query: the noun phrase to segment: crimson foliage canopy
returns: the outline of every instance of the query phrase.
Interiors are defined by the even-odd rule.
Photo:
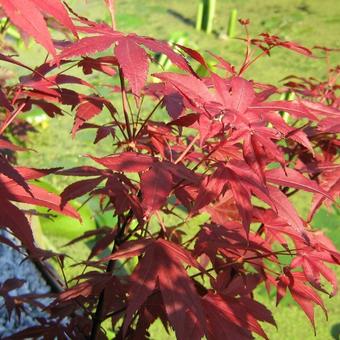
[[[339,147],[340,115],[336,79],[339,69],[330,70],[326,83],[292,76],[282,88],[245,79],[245,71],[260,57],[268,55],[273,48],[284,48],[308,57],[312,56],[310,49],[265,33],[253,39],[247,34],[248,20],[240,20],[246,31],[246,51],[243,65],[234,66],[220,56],[212,55],[217,65],[213,71],[199,52],[184,46],[171,46],[166,42],[147,37],[117,31],[114,24],[97,23],[76,14],[59,0],[0,0],[2,13],[23,35],[32,37],[47,50],[50,56],[44,64],[31,68],[10,55],[0,54],[0,61],[24,68],[27,72],[16,85],[1,85],[0,96],[1,113],[0,150],[28,152],[6,139],[6,133],[22,114],[36,106],[52,118],[67,110],[74,112],[73,139],[83,129],[95,129],[95,143],[112,143],[112,154],[104,157],[86,155],[91,164],[69,169],[31,169],[14,165],[1,152],[0,163],[0,225],[9,229],[21,242],[28,255],[37,261],[52,256],[62,256],[37,248],[26,213],[16,202],[45,207],[75,218],[81,218],[68,202],[85,195],[91,199],[99,198],[103,212],[111,211],[117,218],[117,224],[88,232],[70,244],[88,238],[96,238],[91,253],[85,264],[88,269],[57,294],[47,309],[54,318],[41,321],[41,325],[22,331],[12,338],[33,337],[85,339],[106,338],[102,322],[109,319],[117,339],[148,339],[148,328],[158,318],[166,329],[173,328],[178,339],[251,339],[255,333],[267,339],[261,323],[275,324],[271,311],[255,299],[253,292],[259,284],[276,291],[277,305],[289,292],[314,325],[314,308],[316,304],[327,312],[319,293],[335,296],[337,290],[336,277],[327,264],[339,264],[340,255],[332,243],[321,231],[313,230],[309,225],[320,206],[333,204],[339,195],[340,183]],[[53,173],[59,176],[74,176],[78,178],[58,196],[34,184],[37,179]],[[301,191],[309,192],[313,197],[308,217],[300,217],[290,198]],[[15,300],[7,293],[23,283],[12,281],[0,288],[8,309],[20,313],[20,296]],[[165,54],[178,71],[162,72],[155,64],[155,54]],[[54,41],[49,28],[52,18],[54,28],[66,33],[67,41]],[[89,120],[102,113],[109,113],[109,122],[99,125]],[[101,73],[102,84],[96,85],[90,80],[93,73]],[[99,96],[98,86],[112,89],[107,97]],[[295,100],[278,99],[285,93],[295,93]],[[199,76],[194,70],[198,65],[205,70],[205,76]],[[71,73],[77,66],[85,76],[77,77]],[[114,19],[114,0],[107,3]],[[103,258],[103,251],[109,247],[112,254]],[[332,50],[320,48],[327,56]]]

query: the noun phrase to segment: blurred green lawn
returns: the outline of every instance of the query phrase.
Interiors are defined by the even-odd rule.
[[[321,2],[316,0],[295,1],[291,0],[218,0],[214,34],[208,35],[196,31],[193,26],[198,1],[188,1],[170,0],[166,1],[152,0],[145,1],[131,0],[117,0],[117,25],[119,30],[166,39],[175,31],[188,35],[187,46],[198,48],[205,56],[207,50],[221,55],[233,63],[239,64],[243,57],[244,44],[236,39],[223,40],[219,38],[225,33],[230,9],[238,8],[238,17],[251,19],[250,31],[253,36],[262,32],[276,34],[285,39],[295,41],[308,47],[319,45],[340,49],[340,7],[339,0],[325,0]],[[89,132],[80,132],[75,140],[71,140],[72,116],[67,116],[50,120],[48,127],[31,136],[30,146],[38,152],[19,156],[20,164],[37,167],[70,166],[84,164],[88,161],[81,155],[88,153],[103,155],[113,152],[111,147],[108,143],[92,146],[93,134]],[[261,293],[260,298],[269,306],[273,308],[278,325],[278,332],[272,327],[265,327],[271,340],[298,339],[315,339],[319,340],[338,339],[340,331],[340,298],[336,297],[326,302],[330,316],[327,322],[318,307],[316,313],[317,336],[314,337],[312,328],[303,312],[290,300],[277,308],[273,306],[274,302]],[[316,58],[308,58],[283,49],[276,49],[269,58],[264,58],[253,67],[246,76],[260,82],[279,84],[281,79],[288,75],[310,76],[325,78],[326,65],[323,60]],[[105,9],[103,0],[71,0],[67,2],[80,14],[95,19],[110,19]],[[324,209],[319,213],[314,221],[314,225],[325,230],[335,243],[340,247],[339,224],[339,214],[330,214]],[[83,243],[70,247],[69,254],[79,260],[86,256],[87,248]],[[39,57],[39,51],[31,48],[23,52],[23,60],[33,65]],[[152,329],[152,339],[174,339],[174,335],[166,336],[161,329],[160,324],[156,322]],[[307,195],[296,198],[294,202],[300,212],[308,211],[309,201]],[[66,182],[54,177],[49,177],[49,181],[60,189],[66,186]],[[57,247],[69,240],[51,234],[51,240]],[[330,60],[334,63],[339,62],[338,55],[334,54]],[[243,36],[242,29],[238,26],[237,35]],[[100,82],[96,75],[88,78]],[[69,269],[69,275],[74,275],[73,269]],[[339,277],[340,271],[338,267],[337,272]]]

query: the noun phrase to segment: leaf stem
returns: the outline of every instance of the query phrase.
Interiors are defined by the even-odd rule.
[[[196,135],[187,147],[183,152],[177,159],[174,163],[177,164],[183,160],[185,156],[186,156],[192,147],[199,138],[199,135]]]
[[[135,138],[139,137],[138,136],[141,132],[151,117],[163,101],[164,97],[162,97],[153,109],[149,114],[142,124],[140,128],[136,134]]]
[[[132,136],[130,125],[127,108],[128,106],[127,102],[127,98],[124,80],[124,77],[122,69],[119,66],[119,74],[121,87],[122,101],[123,110],[125,122],[127,130],[127,133],[128,135],[130,141]]]
[[[3,121],[3,123],[0,128],[0,134],[1,136],[4,131],[11,123],[15,118],[22,110],[26,105],[27,104],[27,100],[23,103],[15,110]]]

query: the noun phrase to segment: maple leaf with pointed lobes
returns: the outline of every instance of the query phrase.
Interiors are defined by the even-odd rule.
[[[64,210],[60,210],[59,206],[60,198],[57,196],[33,185],[27,183],[26,179],[36,179],[55,171],[56,169],[41,170],[25,168],[15,168],[5,162],[6,166],[0,168],[0,187],[1,205],[3,209],[0,210],[0,217],[1,225],[9,228],[19,239],[30,253],[34,255],[36,251],[33,235],[28,220],[22,211],[10,202],[12,201],[31,204],[46,207],[72,217],[80,219],[79,215],[71,206],[66,206]]]
[[[0,149],[5,149],[13,151],[26,151],[29,150],[25,148],[11,143],[11,142],[8,141],[3,139],[0,139]]]
[[[149,63],[149,56],[141,46],[143,46],[155,52],[164,54],[176,65],[180,68],[189,72],[194,73],[184,57],[180,54],[173,51],[169,44],[165,42],[155,40],[151,38],[138,36],[134,34],[126,35],[113,29],[105,24],[99,24],[85,20],[81,20],[87,26],[81,27],[77,27],[78,31],[83,31],[88,33],[97,34],[94,36],[88,36],[68,45],[55,59],[55,62],[58,63],[63,59],[80,56],[85,56],[94,53],[106,50],[115,43],[115,54],[118,64],[121,68],[125,77],[129,82],[133,94],[139,97],[146,82]]]
[[[214,101],[214,97],[205,84],[201,80],[197,78],[192,75],[172,73],[168,72],[153,74],[153,76],[158,78],[163,81],[168,82],[178,89],[180,93],[190,101],[195,102],[199,105],[198,106],[210,101],[212,102]]]
[[[286,169],[279,168],[278,168],[267,171],[265,174],[267,180],[272,183],[278,184],[282,186],[286,186],[295,188],[314,193],[320,194],[329,199],[333,200],[332,196],[318,185],[316,182],[309,179],[305,177],[297,171],[291,168],[284,168]]]
[[[168,170],[163,167],[161,163],[155,163],[151,168],[151,169],[145,172],[141,176],[141,190],[143,198],[142,205],[145,210],[146,216],[153,212],[161,208],[166,202],[173,186],[173,183],[171,174]]]
[[[248,81],[240,77],[233,77],[230,84],[231,86],[231,108],[240,114],[244,113],[253,102],[255,98],[255,93],[252,84]]]
[[[301,237],[305,239],[306,242],[309,242],[309,237],[308,237],[304,223],[296,211],[292,204],[288,199],[286,195],[284,194],[278,189],[272,186],[268,187],[270,194],[270,196],[273,201],[278,212],[278,215],[286,221]]]
[[[266,119],[281,133],[305,147],[314,155],[314,151],[312,145],[307,136],[305,132],[299,129],[294,129],[288,125],[286,123],[279,113],[275,112],[264,112],[263,114],[265,118]]]
[[[93,176],[98,176],[103,175],[105,174],[105,170],[98,169],[94,167],[90,166],[79,166],[81,167],[77,167],[65,170],[63,169],[58,171],[57,174],[67,176],[78,176],[82,177]]]
[[[324,264],[320,258],[320,255],[317,251],[304,253],[302,250],[299,255],[294,258],[290,266],[291,268],[295,268],[301,266],[303,270],[305,276],[309,283],[315,288],[325,293],[328,293],[322,286],[320,279],[321,275],[333,286],[333,291],[329,294],[331,298],[336,294],[338,289],[337,284],[337,279],[335,274]]]
[[[35,180],[40,178],[54,173],[63,168],[38,169],[34,168],[20,167],[16,167],[16,169],[21,176],[26,180]],[[3,182],[6,181],[0,174],[0,177]]]
[[[55,18],[63,25],[72,31],[77,36],[77,32],[63,4],[58,0],[48,0],[44,1],[36,0],[26,0],[22,2],[14,0],[0,0],[0,4],[3,8],[5,12],[13,23],[26,33],[30,35],[38,42],[46,48],[54,57],[56,52],[49,32],[42,13],[47,13]]]
[[[61,194],[61,208],[63,208],[68,201],[77,198],[86,194],[93,190],[99,184],[104,180],[104,177],[98,177],[100,178],[89,179],[76,182],[73,183],[66,188],[64,190]]]
[[[288,268],[286,268],[285,273],[281,275],[278,279],[277,286],[277,305],[285,294],[288,288],[293,298],[301,307],[309,319],[313,327],[315,333],[314,310],[314,305],[316,304],[320,306],[323,310],[327,318],[327,312],[322,300],[316,292],[310,287],[306,283],[306,278],[303,273],[299,272],[290,272]]]
[[[34,253],[35,247],[33,235],[29,223],[27,219],[20,209],[19,209],[14,205],[4,198],[0,197],[1,208],[0,217],[0,222],[2,227],[6,227],[10,229],[30,252]]]
[[[36,41],[43,45],[52,55],[56,54],[54,46],[51,37],[49,33],[45,22],[43,16],[39,10],[31,0],[27,0],[24,4],[17,1],[11,0],[1,0],[0,2],[5,12],[14,24],[22,29],[23,31],[32,36],[36,39]]]
[[[126,152],[114,155],[101,158],[99,158],[88,156],[95,161],[114,171],[135,172],[139,172],[144,171],[151,167],[154,162],[154,158],[148,155],[140,154],[133,152]]]
[[[139,241],[131,242],[110,257],[112,259],[128,258],[134,256],[145,253],[142,259],[137,266],[130,278],[131,285],[129,291],[129,302],[124,323],[124,332],[126,332],[134,314],[155,290],[158,283],[168,318],[177,335],[178,339],[188,339],[188,337],[195,339],[200,339],[204,333],[205,320],[199,296],[196,291],[181,262],[200,268],[199,264],[193,259],[189,252],[177,245],[161,239],[144,243]]]
[[[47,208],[68,216],[81,220],[80,216],[70,205],[66,205],[63,210],[60,208],[61,198],[58,196],[32,184],[28,184],[29,193],[23,188],[15,182],[11,180],[11,181],[4,182],[0,181],[0,192],[7,200],[25,203],[39,206],[43,206]]]
[[[94,139],[94,144],[98,143],[99,142],[103,139],[109,136],[110,134],[114,139],[115,135],[115,130],[113,127],[109,126],[100,126],[97,131],[95,141]]]
[[[93,70],[96,70],[105,74],[112,76],[116,74],[116,72],[112,66],[117,66],[117,60],[115,57],[111,56],[106,56],[108,57],[101,57],[95,58],[85,57],[78,63],[78,67],[82,67],[84,75],[85,74],[92,74]]]
[[[265,321],[275,326],[275,322],[270,312],[262,305],[251,299],[242,297],[237,299],[209,292],[202,299],[208,323],[208,339],[220,340],[229,339],[253,339],[251,332],[254,332],[266,339],[268,338],[258,321]]]
[[[269,54],[271,48],[275,47],[276,46],[286,48],[293,51],[294,52],[310,57],[312,56],[312,52],[307,48],[296,43],[291,41],[285,41],[275,35],[271,35],[267,33],[261,33],[259,39],[251,39],[250,42],[251,44],[259,46],[261,49],[265,50]],[[265,43],[267,46],[266,48],[264,45]]]
[[[275,101],[269,102],[255,103],[248,108],[256,112],[275,111],[280,111],[287,112],[294,116],[298,118],[307,118],[312,121],[318,121],[317,116],[313,113],[304,105],[298,102],[288,101]]]
[[[223,224],[228,221],[235,220],[239,220],[241,219],[233,198],[231,191],[227,191],[215,204],[211,204],[202,209],[207,212],[211,217],[212,222],[219,224]]]
[[[137,43],[142,45],[154,52],[163,54],[167,56],[172,63],[182,70],[192,74],[195,74],[191,67],[187,61],[182,54],[175,52],[168,42],[158,40],[148,37],[135,36],[135,40]]]
[[[140,96],[141,91],[144,86],[146,82],[148,70],[148,56],[146,52],[128,36],[126,38],[119,40],[115,48],[115,54],[119,64],[123,71],[124,77],[129,81],[132,91],[136,96]]]
[[[262,181],[263,183],[267,182],[264,174],[265,162],[265,158],[264,151],[256,140],[252,134],[250,134],[245,137],[243,145],[243,152],[244,158],[247,163],[254,171]]]
[[[230,169],[226,169],[227,173],[228,182],[231,188],[235,201],[235,203],[239,211],[240,215],[242,219],[243,227],[248,235],[252,217],[252,212],[251,195],[249,191],[243,184],[239,182],[237,177],[235,173]]]
[[[169,114],[173,119],[177,119],[185,109],[183,101],[183,97],[176,91],[174,91],[172,87],[166,85],[165,88],[164,104]]]
[[[321,177],[321,182],[323,186],[327,191],[330,196],[332,197],[332,201],[337,198],[340,194],[340,176],[339,178],[340,171],[339,167],[334,166],[329,168],[333,171],[327,171],[328,169],[326,168]],[[311,221],[313,217],[322,204],[328,199],[324,194],[316,193],[313,198],[312,204],[310,210],[307,221]],[[318,169],[314,169],[317,171],[322,171],[322,166]]]
[[[207,205],[211,202],[215,200],[222,192],[225,184],[226,184],[226,179],[224,174],[224,170],[220,166],[211,176],[207,176],[201,180],[201,185],[199,188],[198,194],[194,202],[193,211],[194,213]]]
[[[56,75],[45,77],[41,79],[29,79],[31,78],[22,79],[21,83],[25,86],[34,88],[37,87],[41,89],[42,87],[46,87],[47,88],[54,85],[69,84],[80,84],[93,88],[93,86],[89,83],[77,77],[69,75],[61,74],[56,74]]]
[[[1,156],[0,157],[0,173],[11,179],[24,189],[27,193],[31,194],[30,189],[28,185],[25,180],[17,170],[9,164],[7,160]]]
[[[71,44],[63,49],[61,53],[55,58],[56,63],[58,63],[63,59],[68,59],[73,57],[84,56],[99,52],[106,50],[121,38],[121,33],[117,33],[109,36],[103,35],[94,36],[86,37],[82,38]]]
[[[69,29],[76,37],[78,37],[77,33],[76,28],[73,23],[69,16],[67,11],[64,6],[60,0],[46,0],[42,2],[43,1],[37,0],[31,0],[41,12],[46,12],[62,24],[64,27]]]
[[[14,109],[10,102],[3,91],[0,88],[0,103],[2,107],[4,107],[9,111],[14,111]]]
[[[103,107],[103,102],[99,100],[98,99],[97,101],[95,97],[89,97],[88,96],[87,101],[83,101],[77,108],[76,111],[76,115],[73,128],[72,129],[72,135],[74,139],[76,133],[83,124],[88,120],[99,114],[102,111]]]

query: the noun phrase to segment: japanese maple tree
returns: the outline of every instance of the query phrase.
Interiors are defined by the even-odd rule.
[[[74,112],[73,139],[83,129],[96,129],[95,143],[112,143],[112,154],[102,157],[86,155],[91,164],[69,169],[38,170],[13,166],[5,157],[0,157],[0,224],[13,232],[31,257],[39,259],[54,255],[37,248],[26,215],[13,202],[41,205],[77,218],[78,214],[67,202],[85,195],[90,199],[99,198],[103,212],[111,211],[117,218],[117,224],[88,232],[71,243],[95,237],[95,242],[89,257],[84,263],[88,270],[67,284],[47,308],[53,318],[11,337],[40,337],[64,339],[96,339],[107,338],[102,323],[109,319],[117,339],[143,339],[149,337],[148,328],[159,318],[166,329],[173,328],[178,339],[251,339],[253,332],[267,339],[261,323],[275,324],[271,311],[253,297],[259,284],[276,291],[277,304],[289,293],[314,325],[314,308],[317,304],[327,313],[319,292],[334,296],[337,290],[336,276],[327,264],[339,264],[340,254],[327,237],[309,225],[320,206],[335,204],[340,187],[339,143],[340,117],[337,79],[339,68],[332,70],[326,83],[302,78],[292,78],[281,88],[247,79],[245,73],[252,64],[275,48],[284,48],[309,57],[314,56],[309,49],[265,33],[253,40],[248,33],[248,20],[240,20],[245,29],[245,57],[241,66],[234,66],[220,56],[212,55],[216,60],[218,71],[211,71],[201,53],[184,46],[171,46],[166,42],[143,36],[118,32],[114,22],[114,1],[106,1],[113,18],[111,26],[79,16],[59,0],[29,1],[0,0],[3,13],[23,34],[31,36],[48,51],[50,56],[44,64],[32,69],[8,55],[0,54],[0,60],[24,68],[29,72],[15,85],[1,87],[0,95],[2,120],[0,128],[1,135],[20,114],[36,106],[52,118],[68,107]],[[61,176],[84,177],[73,182],[58,197],[34,185],[34,180],[51,173]],[[313,194],[313,202],[307,220],[300,216],[289,197],[301,191]],[[82,78],[98,71],[113,91],[108,97],[103,97],[94,84]],[[148,71],[157,69],[154,53],[164,53],[179,71],[175,72]],[[51,16],[55,18],[54,26],[66,33],[67,41],[53,41],[48,25]],[[89,121],[103,112],[110,113],[110,119],[102,125]],[[283,92],[294,92],[297,98],[292,101],[278,99]],[[18,150],[17,146],[0,138],[0,148]],[[194,71],[194,64],[207,69],[207,76],[201,77]],[[80,78],[72,75],[73,68],[80,68],[85,76]],[[83,92],[70,88],[69,84],[83,85]],[[108,247],[112,255],[102,257]],[[1,292],[9,299],[6,286]]]

